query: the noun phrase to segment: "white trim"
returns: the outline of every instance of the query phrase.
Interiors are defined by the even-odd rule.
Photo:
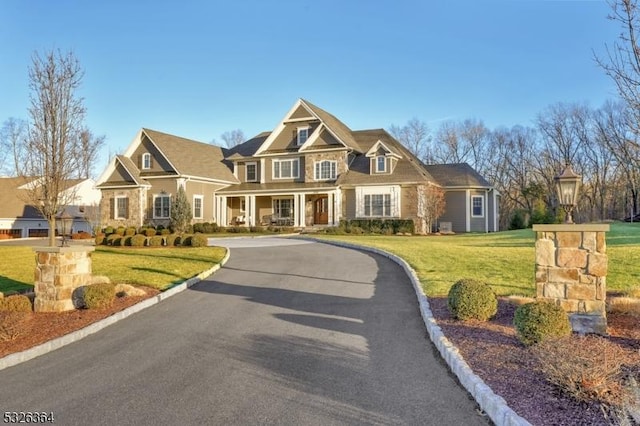
[[[296,146],[301,147],[308,140],[310,135],[309,132],[311,126],[307,125],[308,126],[301,126],[297,127],[297,131]],[[301,142],[301,133],[304,131],[306,134],[306,138],[305,136],[304,141]]]
[[[152,199],[152,218],[155,219],[170,219],[171,207],[171,194],[164,193],[166,194],[153,194]],[[168,208],[168,213],[166,217],[164,216],[156,216],[156,199],[159,198],[167,198],[169,203]],[[162,211],[164,206],[162,205],[163,203],[161,203],[160,209],[162,213]]]
[[[275,129],[271,132],[267,138],[257,150],[255,154],[256,156],[267,150],[275,140],[286,127],[285,121],[293,114],[302,103],[302,99],[298,99],[293,106],[279,123]],[[312,113],[309,108],[305,106],[308,112]]]
[[[356,187],[356,218],[401,218],[401,189],[400,185],[388,185],[386,186],[362,186]],[[365,215],[365,195],[389,195],[390,201],[390,210],[389,215],[375,216],[370,214],[369,216]]]
[[[129,201],[128,200],[129,196],[116,195],[114,198],[114,220],[124,220],[128,219],[127,215],[126,214],[129,206],[128,205]],[[127,200],[126,202],[124,215],[119,215],[119,211],[118,202],[119,199],[123,199]]]
[[[471,218],[470,203],[470,199],[471,193],[470,189],[466,189],[465,192],[465,218],[466,232],[470,232],[471,228]]]
[[[295,157],[293,158],[288,158],[282,159],[278,158],[272,159],[272,180],[298,179],[300,174],[300,157]],[[275,163],[282,163],[285,162],[291,162],[291,176],[285,177],[280,176],[276,177],[275,172]],[[293,174],[294,170],[293,164],[296,163],[295,171],[295,175]],[[281,167],[279,167],[279,173],[281,176],[282,172]]]
[[[146,152],[142,154],[141,169],[142,170],[150,170],[151,168],[151,163],[152,161],[151,154],[147,152]]]
[[[193,218],[196,219],[203,219],[204,217],[204,196],[199,194],[195,195],[193,195],[192,202],[192,210]],[[196,217],[196,212],[195,201],[199,199],[200,201],[200,215]]]
[[[264,183],[266,180],[266,160],[265,158],[261,158],[260,161],[260,179],[259,183]]]
[[[337,160],[331,160],[323,159],[325,160],[314,161],[313,167],[314,173],[314,181],[332,181],[337,178],[337,174],[338,164]],[[330,163],[330,169],[329,171],[330,177],[326,178],[321,178],[322,172],[322,164],[326,162]],[[331,176],[331,165],[333,165],[333,176]],[[316,168],[319,166],[319,170]]]
[[[479,195],[475,194],[477,195],[471,195],[471,217],[476,218],[480,218],[485,217],[485,198],[483,195]],[[474,200],[475,200],[477,199],[481,200],[481,204],[480,206],[482,211],[481,214],[475,214],[474,211]]]
[[[378,140],[365,154],[366,157],[375,157],[379,156],[377,153],[379,147],[382,146],[386,152],[385,157],[389,156],[396,157],[401,159],[403,157],[390,149],[380,140]]]
[[[375,173],[386,173],[387,171],[387,156],[377,155],[374,160],[375,162]],[[383,159],[384,161],[384,168],[381,170],[379,169],[380,159]]]
[[[245,182],[257,182],[259,178],[258,173],[258,169],[257,162],[253,161],[254,162],[245,162]],[[250,180],[249,181],[248,172],[248,167],[251,165],[255,167],[254,179]]]

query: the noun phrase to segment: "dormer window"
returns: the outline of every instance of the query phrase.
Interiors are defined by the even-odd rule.
[[[376,172],[378,173],[382,173],[386,172],[386,157],[384,156],[377,156],[376,159]]]
[[[150,169],[151,167],[151,154],[149,153],[144,153],[142,156],[142,169]]]
[[[307,141],[309,134],[309,128],[307,127],[299,127],[297,130],[297,144],[298,146],[302,145]]]

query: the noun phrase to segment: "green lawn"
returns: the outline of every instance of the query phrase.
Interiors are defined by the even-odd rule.
[[[338,240],[380,248],[398,255],[406,260],[416,271],[425,291],[429,296],[446,295],[451,285],[460,278],[476,278],[490,283],[499,295],[514,295],[535,296],[534,280],[535,236],[531,229],[487,234],[464,234],[444,236],[411,237],[405,236],[372,236],[326,235],[321,238]],[[611,232],[607,233],[607,253],[609,257],[609,272],[607,278],[608,290],[627,291],[640,286],[640,224],[614,223],[611,227]]]
[[[94,275],[103,275],[109,277],[112,282],[148,285],[160,289],[165,289],[175,284],[194,276],[220,262],[225,253],[225,249],[218,247],[137,249],[104,247],[99,246],[92,255],[93,271]],[[18,247],[0,246],[0,291],[5,292],[18,290],[29,289],[33,284],[35,261],[35,255],[31,247]]]

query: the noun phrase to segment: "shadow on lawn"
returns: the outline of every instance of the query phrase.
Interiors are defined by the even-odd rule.
[[[0,292],[4,293],[32,291],[33,289],[33,283],[27,283],[20,281],[15,280],[5,276],[0,275]]]
[[[209,263],[213,262],[218,263],[222,260],[224,253],[218,259],[214,257],[209,257],[201,255],[183,256],[179,256],[171,254],[158,254],[158,252],[154,250],[146,253],[143,251],[148,248],[143,248],[134,252],[121,251],[117,248],[107,248],[98,252],[102,255],[128,256],[143,257],[162,258],[176,260],[197,261],[205,263]],[[132,247],[124,247],[123,250],[128,250]],[[183,248],[176,247],[177,250],[182,250]]]

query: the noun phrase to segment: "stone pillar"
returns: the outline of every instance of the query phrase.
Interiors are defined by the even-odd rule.
[[[91,283],[92,269],[91,253],[96,249],[92,247],[86,247],[74,246],[72,247],[41,247],[33,248],[36,254],[34,311],[39,312],[61,312],[75,309],[73,301],[74,289]]]
[[[535,274],[537,299],[553,301],[568,312],[572,327],[575,332],[606,334],[607,325],[605,304],[606,298],[606,279],[608,263],[606,252],[605,232],[609,231],[609,224],[565,224],[561,225],[534,225],[533,230],[537,233],[535,246],[536,264]]]

